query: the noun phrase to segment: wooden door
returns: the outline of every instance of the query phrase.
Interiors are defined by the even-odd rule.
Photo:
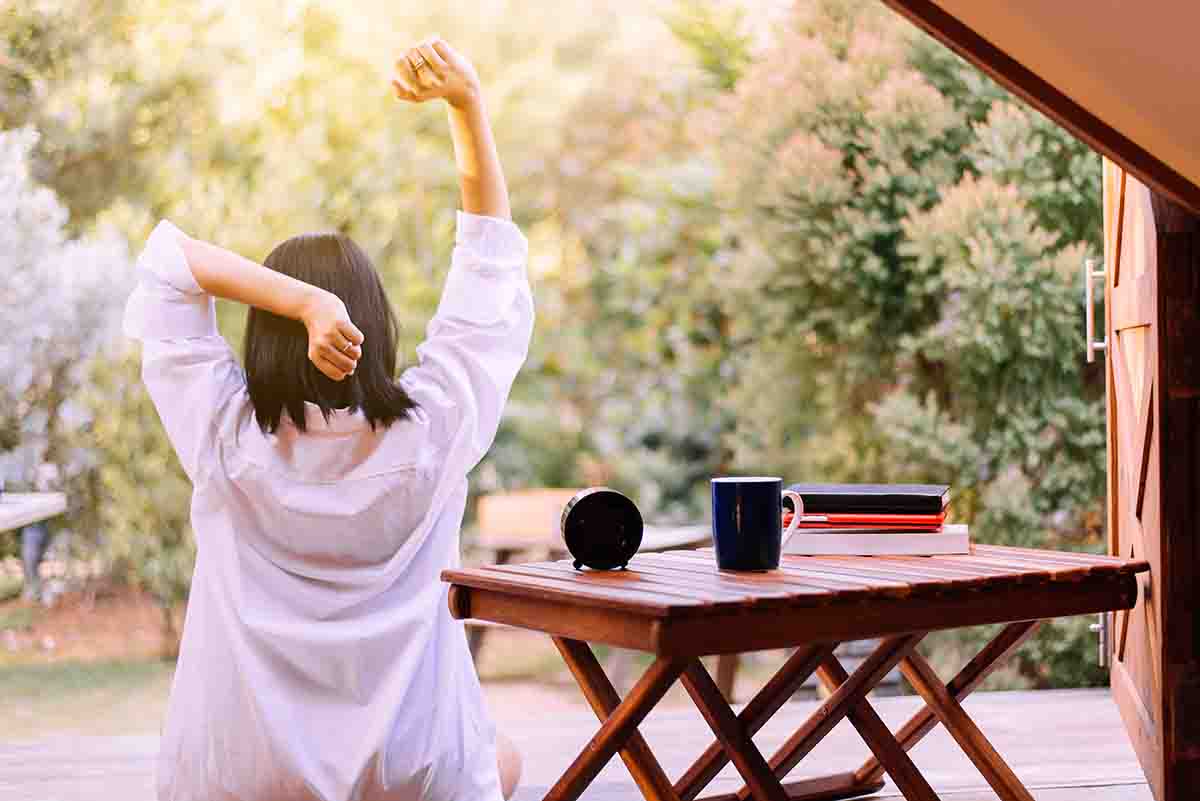
[[[1107,342],[1109,548],[1112,553],[1148,560],[1152,571],[1139,575],[1139,596],[1135,608],[1110,616],[1111,689],[1157,801],[1183,801],[1195,798],[1200,786],[1200,654],[1197,649],[1197,590],[1192,587],[1199,552],[1196,546],[1200,487],[1196,466],[1200,445],[1200,326],[1198,320],[1200,248],[1197,220],[1106,160],[1104,169],[1106,338]]]

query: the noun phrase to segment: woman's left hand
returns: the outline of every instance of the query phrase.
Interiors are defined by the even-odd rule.
[[[309,338],[308,359],[325,375],[335,381],[341,381],[353,373],[362,354],[363,333],[353,324],[342,300],[330,292],[319,290],[307,305],[301,319],[307,329]]]

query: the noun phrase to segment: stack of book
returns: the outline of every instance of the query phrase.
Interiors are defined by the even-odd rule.
[[[926,555],[970,553],[969,528],[962,524],[945,524],[950,488],[945,485],[887,484],[795,484],[788,488],[800,494],[804,504],[803,515],[796,531],[785,545],[785,553],[807,555]],[[792,511],[785,508],[784,527],[792,523]]]

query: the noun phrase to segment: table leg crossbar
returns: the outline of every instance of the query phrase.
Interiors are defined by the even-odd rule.
[[[553,640],[600,721],[601,728],[545,797],[545,801],[576,801],[609,760],[619,752],[646,801],[693,801],[727,764],[732,763],[746,783],[737,793],[707,797],[699,801],[830,801],[870,794],[881,789],[886,771],[908,801],[935,801],[939,798],[906,753],[940,722],[982,773],[1002,801],[1032,801],[1032,797],[959,704],[1004,659],[1034,632],[1037,620],[1010,624],[980,651],[950,682],[943,684],[926,661],[914,650],[925,632],[886,638],[851,675],[833,655],[837,642],[801,646],[741,711],[736,715],[699,659],[659,656],[622,701],[586,643],[558,637]],[[674,785],[636,729],[678,678],[717,737]],[[844,717],[848,719],[874,754],[857,771],[783,784],[783,779]],[[768,760],[751,739],[814,672],[832,694]],[[897,665],[927,704],[893,735],[866,698],[867,694]]]

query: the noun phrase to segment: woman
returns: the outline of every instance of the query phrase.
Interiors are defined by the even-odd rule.
[[[158,797],[164,801],[497,801],[512,794],[521,768],[515,749],[497,734],[486,711],[461,624],[451,619],[439,573],[458,564],[459,533],[467,492],[466,475],[490,447],[512,382],[526,356],[534,317],[526,271],[527,241],[510,220],[509,200],[474,68],[465,58],[434,37],[407,51],[397,63],[393,90],[404,101],[446,100],[460,178],[462,204],[449,277],[415,364],[395,380],[396,324],[378,276],[363,252],[343,235],[319,234],[290,238],[259,264],[185,235],[165,220],[156,227],[139,259],[139,283],[126,310],[126,332],[143,340],[143,377],[181,462],[194,485],[192,516],[198,550],[178,665],[173,681],[158,766]],[[215,326],[213,295],[249,305],[244,372]]]

